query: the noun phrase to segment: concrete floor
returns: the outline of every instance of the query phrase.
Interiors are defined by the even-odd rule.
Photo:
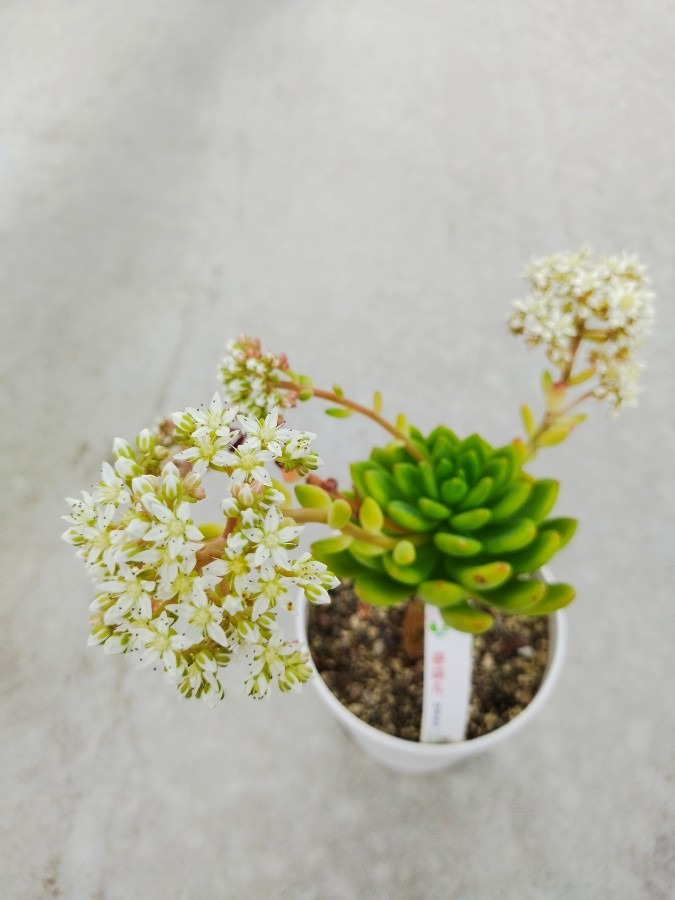
[[[4,0],[0,5],[0,265],[3,501],[2,508],[0,895],[17,898],[201,898],[555,900],[667,900],[675,895],[673,458],[675,222],[675,10],[666,0],[637,4],[413,0],[246,0],[124,0],[102,5],[85,0]],[[433,778],[394,776],[362,756],[310,693],[257,705],[233,698],[215,710],[181,701],[158,677],[86,647],[89,582],[61,541],[63,498],[92,483],[115,435],[131,436],[156,415],[210,398],[215,365],[227,339],[242,331],[257,333],[320,383],[339,381],[364,400],[379,386],[390,411],[405,410],[425,429],[442,420],[464,435],[478,428],[496,443],[516,434],[518,403],[536,400],[541,359],[509,337],[503,324],[529,256],[588,243],[604,252],[633,249],[648,263],[659,300],[657,331],[649,345],[641,406],[613,421],[599,408],[574,440],[543,457],[536,470],[563,479],[560,510],[581,518],[581,534],[556,564],[557,575],[576,584],[580,597],[570,612],[570,652],[562,681],[547,710],[510,744]],[[339,474],[379,436],[364,425],[328,420],[309,406],[305,421],[320,432],[325,471]]]

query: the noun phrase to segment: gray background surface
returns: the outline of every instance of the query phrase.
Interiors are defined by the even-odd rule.
[[[3,0],[0,4],[0,263],[2,422],[0,893],[7,898],[337,898],[595,898],[668,900],[675,881],[673,645],[673,325],[675,12],[669,2],[615,3],[257,0],[120,0],[116,2]],[[580,597],[570,612],[571,645],[564,676],[550,705],[528,729],[499,750],[432,778],[394,776],[363,757],[310,693],[257,705],[233,698],[215,710],[180,700],[159,677],[85,647],[90,589],[80,565],[61,541],[63,498],[91,485],[115,435],[131,436],[159,414],[210,398],[216,361],[230,336],[254,332],[323,384],[337,380],[366,401],[378,386],[391,413],[403,408],[424,429],[442,420],[463,434],[478,429],[496,443],[518,432],[517,404],[537,400],[542,358],[508,336],[504,323],[528,257],[589,242],[597,251],[637,250],[648,264],[659,299],[657,330],[647,349],[641,406],[612,421],[599,406],[585,430],[538,462],[537,471],[563,479],[559,509],[582,519],[582,533],[555,565],[558,576],[575,584]],[[340,474],[380,436],[366,424],[335,422],[310,405],[303,420],[320,432],[326,474]]]

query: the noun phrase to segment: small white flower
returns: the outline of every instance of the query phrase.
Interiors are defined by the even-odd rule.
[[[186,648],[186,640],[174,631],[168,618],[163,615],[140,627],[132,629],[137,638],[142,649],[139,661],[140,667],[144,667],[160,661],[168,671],[176,671],[178,664],[177,652]]]
[[[271,484],[271,478],[265,467],[266,463],[274,459],[273,455],[270,451],[257,448],[246,441],[232,453],[228,454],[227,462],[223,463],[231,469],[231,477],[236,482],[241,482],[253,480],[265,484]]]
[[[190,446],[173,457],[177,461],[187,461],[191,463],[198,474],[203,474],[210,467],[223,467],[227,465],[231,457],[229,450],[231,439],[206,429],[198,429],[189,436]]]
[[[181,619],[185,620],[187,624],[196,630],[200,637],[208,637],[224,647],[228,647],[230,643],[222,627],[223,610],[210,602],[205,594],[200,594],[187,601],[168,605],[166,609],[174,613]]]
[[[137,572],[127,568],[119,572],[116,579],[107,581],[101,584],[101,590],[116,598],[114,604],[104,613],[104,623],[109,624],[119,624],[129,611],[133,617],[148,619],[152,616],[152,594],[157,586],[153,580],[145,579]]]
[[[290,564],[287,549],[294,545],[301,531],[300,527],[287,526],[281,527],[282,518],[277,509],[273,506],[267,513],[264,520],[260,520],[257,527],[244,530],[244,534],[250,542],[256,546],[254,554],[254,564],[259,567],[266,559],[271,559],[274,564],[287,569]]]
[[[170,509],[163,503],[150,495],[144,495],[142,503],[151,515],[157,521],[144,536],[144,540],[157,544],[166,544],[171,556],[176,557],[191,543],[202,547],[203,537],[190,518],[190,505],[185,502],[180,503],[175,509]]]
[[[247,442],[250,446],[269,450],[275,458],[280,456],[282,451],[282,444],[290,437],[290,431],[283,427],[283,423],[279,423],[279,411],[275,406],[265,418],[261,419],[239,415],[238,419],[247,435]]]

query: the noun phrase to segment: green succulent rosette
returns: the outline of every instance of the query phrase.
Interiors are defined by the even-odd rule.
[[[570,585],[545,583],[537,572],[572,538],[577,524],[573,518],[547,518],[557,498],[559,483],[551,479],[536,479],[522,469],[522,454],[514,444],[495,449],[477,434],[462,440],[442,425],[425,437],[411,426],[408,447],[399,442],[373,449],[369,459],[351,464],[353,491],[334,502],[318,487],[303,485],[295,490],[302,506],[333,505],[331,524],[343,533],[314,543],[311,552],[342,579],[353,579],[357,594],[368,604],[394,605],[414,596],[439,607],[447,624],[463,632],[479,633],[491,627],[494,612],[535,616],[549,614],[569,604],[576,594]],[[410,453],[417,449],[420,460]]]

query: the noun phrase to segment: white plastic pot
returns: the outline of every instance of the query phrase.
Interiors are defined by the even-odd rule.
[[[314,675],[310,682],[329,710],[333,713],[354,739],[368,754],[386,766],[397,771],[412,774],[422,774],[446,768],[463,759],[480,753],[509,738],[527,724],[547,702],[559,678],[566,652],[567,638],[567,625],[564,612],[560,611],[549,617],[550,650],[549,661],[538,691],[527,707],[512,720],[492,732],[473,739],[443,744],[425,744],[399,738],[382,732],[358,718],[341,703],[326,685],[310,657]],[[307,604],[302,593],[298,602],[298,639],[307,646]]]

